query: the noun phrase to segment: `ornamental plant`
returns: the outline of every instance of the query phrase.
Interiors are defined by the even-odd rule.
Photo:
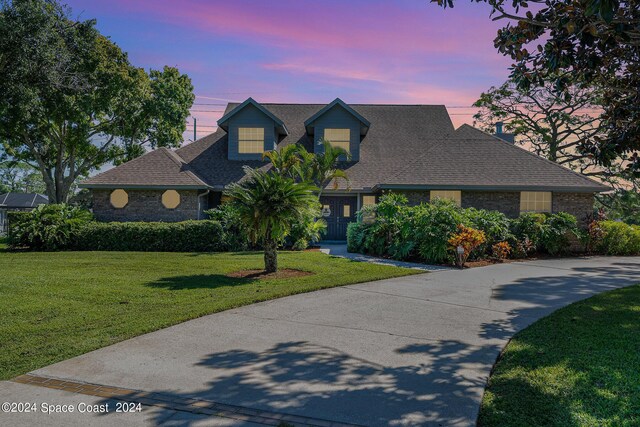
[[[495,258],[499,260],[503,260],[508,258],[512,250],[512,249],[508,242],[504,241],[496,243],[492,247],[492,253]]]
[[[471,253],[486,241],[486,237],[484,232],[461,224],[457,228],[457,232],[449,238],[448,243],[450,247],[456,254],[456,265],[461,268],[462,268]],[[463,253],[458,253],[459,246],[463,249]]]

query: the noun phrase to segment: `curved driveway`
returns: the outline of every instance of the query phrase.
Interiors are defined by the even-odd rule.
[[[155,392],[164,392],[178,397],[191,396],[257,409],[303,415],[326,420],[365,425],[473,425],[475,421],[487,377],[499,352],[515,332],[562,306],[600,292],[640,282],[640,258],[595,258],[545,260],[497,265],[460,271],[442,271],[331,289],[288,297],[207,316],[126,341],[38,370],[35,374]]]

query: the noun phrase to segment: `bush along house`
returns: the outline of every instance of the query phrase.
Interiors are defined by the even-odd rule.
[[[80,185],[92,191],[95,218],[104,221],[176,221],[205,218],[203,211],[219,205],[223,200],[222,192],[228,184],[244,177],[243,166],[269,168],[268,162],[262,160],[263,153],[290,144],[301,143],[310,153],[322,150],[322,139],[351,152],[351,160],[341,165],[350,178],[349,188],[342,179],[336,187],[331,182],[322,195],[323,213],[328,224],[327,240],[346,240],[346,224],[356,220],[356,213],[362,206],[375,203],[381,194],[388,191],[403,192],[413,205],[436,198],[450,199],[461,206],[501,211],[511,218],[523,212],[568,212],[584,222],[592,212],[595,193],[610,190],[603,185],[514,145],[506,134],[491,135],[466,124],[455,129],[444,105],[380,105],[366,104],[348,105],[338,98],[328,105],[310,104],[261,104],[250,98],[245,103],[229,103],[216,132],[174,151],[162,147],[85,181]]]

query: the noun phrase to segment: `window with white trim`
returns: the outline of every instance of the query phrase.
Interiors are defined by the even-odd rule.
[[[329,142],[333,147],[341,148],[350,153],[350,129],[334,128],[325,128],[324,131],[324,140]]]
[[[430,193],[430,200],[432,201],[436,199],[440,199],[449,200],[453,201],[457,206],[461,207],[461,191],[457,190],[432,190]]]
[[[552,211],[552,192],[541,192],[523,191],[520,196],[520,212],[534,212],[547,213]]]
[[[262,154],[264,151],[264,141],[265,137],[264,132],[264,128],[244,127],[240,127],[238,130],[238,152],[241,154]]]

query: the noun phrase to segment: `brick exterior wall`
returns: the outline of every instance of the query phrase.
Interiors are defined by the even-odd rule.
[[[400,193],[406,196],[408,200],[408,204],[411,206],[415,206],[424,203],[428,203],[430,200],[430,191],[401,191]]]
[[[161,198],[165,190],[125,190],[128,194],[128,203],[124,208],[118,209],[112,206],[110,200],[111,190],[93,190],[93,211],[97,220],[102,221],[153,221],[174,222],[192,219],[198,219],[198,192],[194,190],[179,190],[180,198],[180,205],[174,209],[168,209],[163,206]]]
[[[507,217],[514,218],[518,217],[520,213],[520,192],[496,192],[474,191],[462,191],[461,196],[461,204],[463,208],[473,207],[479,209],[492,210],[496,210],[504,213]]]
[[[593,215],[594,197],[594,193],[553,193],[552,204],[553,213],[562,212],[566,212],[572,214],[577,218],[579,224],[583,226],[587,224],[589,219]]]
[[[499,211],[511,218],[517,218],[520,214],[520,192],[501,192],[479,191],[462,191],[461,196],[461,204],[463,208],[473,207],[478,209],[493,210]],[[562,212],[566,212],[576,216],[580,224],[584,225],[588,217],[593,213],[594,195],[591,193],[553,193],[552,198],[552,209],[553,213]],[[430,198],[430,191],[402,191],[409,201],[409,205],[417,205],[423,202],[429,202]]]

